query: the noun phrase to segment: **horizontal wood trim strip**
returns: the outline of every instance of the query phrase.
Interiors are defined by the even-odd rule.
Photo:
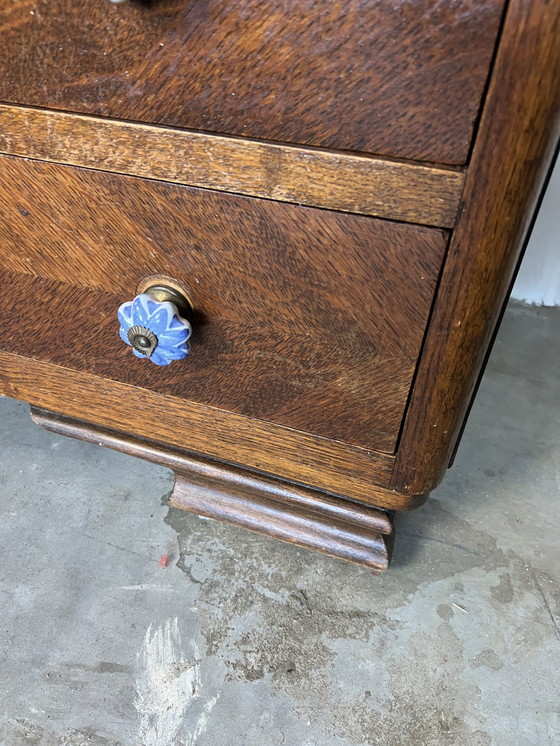
[[[379,507],[410,510],[423,502],[423,498],[402,496],[381,486],[389,482],[395,456],[375,453],[280,426],[121,383],[5,352],[0,352],[0,391],[9,396],[26,401],[35,406],[116,430],[180,448],[290,480]]]
[[[107,171],[170,182],[329,209],[375,216],[394,220],[448,228],[454,226],[465,175],[461,170],[402,161],[269,143],[40,109],[0,104],[0,153]]]

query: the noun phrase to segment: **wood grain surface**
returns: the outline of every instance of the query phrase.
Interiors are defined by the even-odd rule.
[[[388,567],[394,537],[391,516],[382,511],[333,497],[311,490],[172,449],[105,430],[86,423],[32,408],[31,416],[36,423],[53,432],[111,448],[171,468],[175,473],[177,479],[169,501],[172,506],[212,518],[228,522],[264,535],[315,550],[336,557],[384,570]]]
[[[160,444],[243,467],[366,504],[384,508],[410,510],[425,502],[426,496],[404,496],[385,488],[390,479],[394,457],[370,452],[330,440],[209,407],[63,367],[0,351],[0,389],[5,395],[28,402],[37,407],[82,420],[86,415],[90,423],[125,434],[137,436]]]
[[[306,148],[302,148],[119,121],[0,104],[0,152],[8,154],[248,195],[441,227],[453,227],[464,181],[464,172],[456,169]]]
[[[560,134],[560,2],[556,0],[511,0],[509,6],[501,43],[472,161],[467,177],[462,210],[449,250],[399,447],[392,484],[394,488],[407,493],[424,492],[434,488],[440,480],[448,463],[508,290],[532,215]]]
[[[9,0],[0,4],[2,51],[0,58],[0,101],[190,128],[198,130],[452,164],[465,164],[498,32],[504,0],[379,0],[162,0],[113,4],[99,0]]]
[[[147,389],[378,451],[393,452],[446,243],[446,235],[438,230],[164,184],[6,157],[0,159],[0,265],[3,269],[2,349]],[[134,297],[139,280],[155,273],[170,276],[187,288],[195,307],[191,358],[162,368],[135,357],[118,336],[117,306]]]

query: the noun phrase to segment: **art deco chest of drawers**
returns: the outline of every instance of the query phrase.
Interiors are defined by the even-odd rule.
[[[389,562],[393,511],[416,508],[440,481],[455,449],[557,141],[560,91],[560,3],[556,0],[408,0],[159,0],[113,4],[105,0],[14,0],[0,4],[3,53],[0,60],[0,245],[1,287],[0,392],[32,403],[34,420],[50,429],[106,445],[170,466],[177,476],[171,504],[357,562],[385,568]]]

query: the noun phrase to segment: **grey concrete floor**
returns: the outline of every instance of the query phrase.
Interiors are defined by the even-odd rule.
[[[167,508],[165,501],[173,482],[168,471],[114,452],[47,433],[31,423],[25,404],[0,398],[0,548],[0,743],[6,746],[234,746],[483,745],[526,746],[560,743],[560,635],[558,621],[560,594],[559,472],[560,456],[560,311],[512,306],[508,312],[453,469],[423,509],[400,517],[393,566],[383,575]]]

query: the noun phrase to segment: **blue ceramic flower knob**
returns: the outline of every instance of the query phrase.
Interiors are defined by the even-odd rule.
[[[140,358],[147,358],[157,365],[165,366],[173,361],[186,358],[189,353],[188,341],[193,331],[188,320],[181,316],[176,303],[171,300],[161,300],[162,297],[176,299],[177,293],[169,288],[167,294],[159,287],[154,289],[154,294],[150,293],[151,288],[135,297],[133,301],[122,304],[117,311],[120,324],[120,337],[127,344],[132,346],[134,355]]]

